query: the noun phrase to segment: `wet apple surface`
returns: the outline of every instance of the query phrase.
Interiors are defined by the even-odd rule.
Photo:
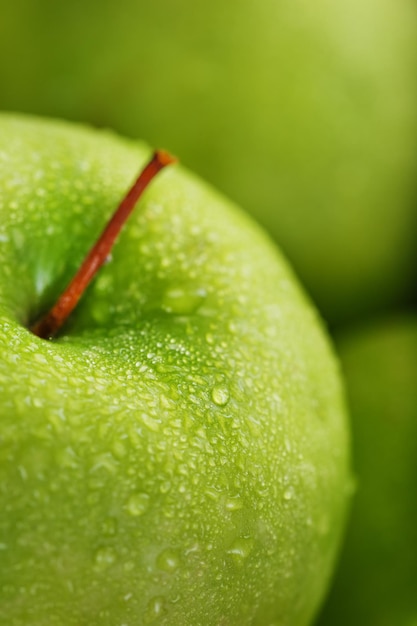
[[[309,624],[326,590],[343,528],[350,487],[349,442],[343,391],[338,367],[321,322],[284,259],[261,230],[232,204],[178,165],[163,170],[145,192],[103,268],[56,339],[47,342],[29,331],[30,322],[49,308],[63,290],[151,153],[146,146],[82,127],[4,114],[0,116],[0,508],[1,567],[0,572],[0,621],[14,626],[41,625],[57,626],[159,624],[190,626],[265,624],[300,626]]]

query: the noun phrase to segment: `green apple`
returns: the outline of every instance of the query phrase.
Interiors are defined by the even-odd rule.
[[[348,393],[351,402],[354,442],[354,458],[358,484],[351,520],[336,582],[319,624],[331,626],[414,626],[417,622],[417,599],[416,592],[417,568],[417,317],[413,315],[406,318],[394,318],[346,336],[338,344],[347,378]]]
[[[415,264],[414,236],[417,219],[415,186],[417,154],[417,8],[412,0],[240,0],[197,2],[191,0],[148,2],[141,0],[86,0],[81,3],[58,3],[45,0],[2,0],[0,54],[7,62],[0,65],[0,107],[53,114],[109,126],[131,136],[145,138],[153,145],[163,145],[252,213],[274,235],[329,322],[336,323],[366,311],[385,307],[405,297]]]
[[[306,626],[313,618],[327,588],[341,536],[350,489],[349,441],[339,368],[320,321],[283,258],[262,231],[230,202],[177,165],[167,168],[149,187],[113,249],[111,259],[102,269],[59,336],[53,342],[38,338],[27,328],[52,303],[69,281],[105,222],[149,156],[147,146],[69,124],[4,114],[0,116],[0,549],[0,623],[16,626],[104,626],[150,624],[189,626]]]

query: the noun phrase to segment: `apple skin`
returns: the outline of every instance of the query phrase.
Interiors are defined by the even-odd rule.
[[[0,622],[16,626],[58,626],[158,624],[174,626],[265,625],[307,626],[313,618],[327,588],[342,533],[350,491],[349,437],[339,368],[320,321],[283,258],[262,231],[234,205],[179,166],[171,166],[154,180],[122,233],[110,260],[90,287],[62,335],[52,342],[38,339],[27,328],[29,321],[57,297],[150,154],[146,146],[70,124],[4,114],[0,116],[1,227],[0,340],[0,531],[2,565],[0,571]]]
[[[3,0],[0,54],[11,61],[0,66],[0,107],[52,114],[108,126],[130,136],[144,138],[153,145],[163,145],[254,215],[276,239],[327,320],[334,324],[404,301],[413,283],[415,260],[417,130],[417,8],[412,0],[316,0],[313,5],[310,0],[214,0],[210,2],[114,0],[109,2],[55,3],[45,0]]]
[[[396,316],[344,335],[339,339],[338,346],[346,376],[351,409],[354,444],[354,462],[358,485],[346,539],[334,586],[318,624],[322,626],[370,626],[410,626],[417,623],[417,506],[416,502],[417,438],[417,316],[412,314],[405,317]]]

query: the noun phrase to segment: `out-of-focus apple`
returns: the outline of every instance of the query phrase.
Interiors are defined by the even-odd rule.
[[[346,375],[351,407],[354,442],[354,457],[358,486],[347,536],[334,588],[319,622],[320,626],[411,626],[417,623],[417,600],[416,591],[417,569],[417,319],[415,315],[409,317],[392,319],[345,336],[339,343],[340,352]]]

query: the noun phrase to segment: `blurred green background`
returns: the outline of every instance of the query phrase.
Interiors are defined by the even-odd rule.
[[[0,0],[0,109],[50,115],[103,126],[169,150],[250,212],[280,244],[338,341],[353,417],[358,493],[339,576],[320,624],[368,626],[417,626],[417,535],[416,491],[417,466],[415,450],[416,333],[408,330],[416,309],[417,245],[417,6],[414,0],[192,0],[145,2],[141,0]],[[398,326],[398,340],[374,336],[378,328]],[[369,348],[344,347],[369,341]],[[381,538],[370,550],[370,537]]]
[[[106,127],[168,149],[253,214],[269,231],[282,247],[328,322],[334,325],[383,309],[391,309],[408,298],[416,259],[414,237],[417,215],[415,198],[417,101],[416,68],[416,19],[414,0],[269,0],[226,0],[196,1],[90,0],[63,2],[55,0],[0,0],[0,108],[65,117]]]

